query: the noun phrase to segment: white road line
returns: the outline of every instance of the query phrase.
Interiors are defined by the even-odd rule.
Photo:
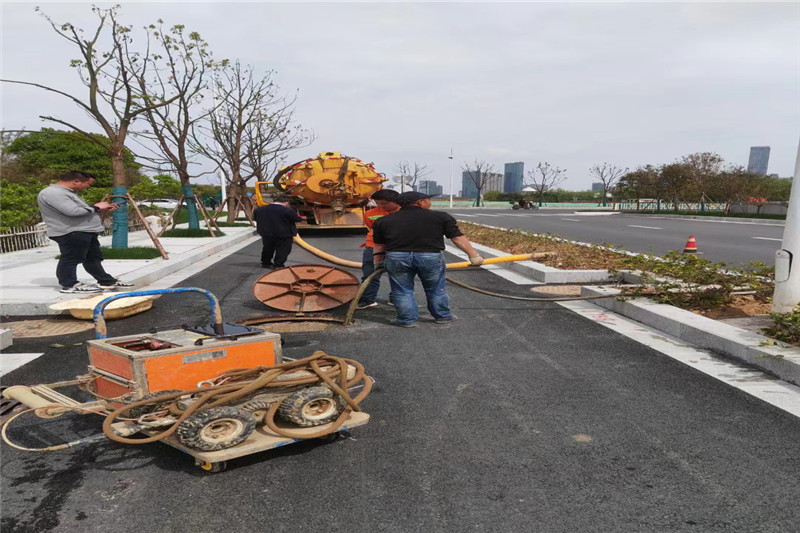
[[[709,351],[697,348],[677,338],[627,318],[585,301],[559,302],[560,305],[571,310],[680,362],[791,414],[800,417],[800,387],[782,381],[755,369],[724,359]]]
[[[475,217],[478,215],[459,213],[455,213],[452,215],[456,216],[467,217]]]
[[[43,355],[43,353],[4,353],[0,355],[0,376],[3,376],[16,369]]]
[[[581,222],[581,220],[577,219],[562,218],[561,220],[570,221]]]
[[[753,237],[751,238],[760,240],[777,241],[782,241],[782,239],[780,238],[776,238],[758,237]]]
[[[638,225],[628,225],[628,227],[636,228],[651,229],[657,230],[661,230],[663,228],[658,227],[654,227]]]

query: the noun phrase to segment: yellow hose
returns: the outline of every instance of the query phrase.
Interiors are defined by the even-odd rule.
[[[361,269],[362,263],[353,261],[345,260],[327,253],[309,244],[298,235],[294,237],[294,242],[306,250],[320,258],[340,266]],[[485,259],[483,263],[485,265],[517,261],[540,259],[553,254],[550,252],[539,252],[539,253],[515,255]],[[455,269],[466,268],[472,266],[469,261],[450,263],[446,265],[448,269]]]

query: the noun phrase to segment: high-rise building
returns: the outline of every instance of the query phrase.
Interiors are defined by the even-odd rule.
[[[592,185],[592,192],[598,192],[602,193],[604,189],[604,184],[601,182],[593,182]]]
[[[481,177],[483,185],[482,192],[484,194],[489,191],[502,191],[504,178],[503,174],[497,173],[489,173]],[[462,197],[473,199],[477,197],[477,187],[470,171],[462,171]]]
[[[514,162],[512,163],[506,163],[504,169],[504,186],[501,192],[510,193],[520,192],[522,189],[524,177],[524,162]]]
[[[431,196],[439,196],[443,194],[443,190],[442,186],[435,181],[429,180],[421,180],[418,185],[417,190],[422,193]]]
[[[767,173],[770,150],[770,146],[753,146],[750,150],[749,160],[747,170],[750,172],[762,175],[766,175]]]

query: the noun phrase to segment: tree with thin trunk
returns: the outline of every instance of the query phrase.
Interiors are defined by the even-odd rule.
[[[409,178],[407,184],[411,186],[411,190],[417,190],[418,181],[430,174],[426,164],[421,164],[415,161],[414,160],[413,164],[406,160],[402,160],[397,166],[398,173],[402,176],[406,176]]]
[[[169,95],[175,94],[177,98],[167,105],[148,109],[146,113],[149,129],[139,135],[154,140],[162,155],[162,161],[172,166],[182,185],[182,194],[186,199],[189,228],[199,228],[199,221],[194,194],[190,180],[195,176],[190,169],[192,151],[189,144],[192,127],[214,109],[208,107],[200,108],[207,99],[212,72],[217,68],[226,65],[227,61],[215,63],[206,43],[197,32],[186,32],[184,26],[177,25],[165,30],[161,19],[148,27],[150,42],[157,43],[151,53],[158,68],[152,69],[150,78],[141,77],[137,79],[140,91],[154,99],[164,100]]]
[[[604,162],[602,165],[594,165],[589,169],[591,174],[603,185],[602,198],[598,205],[606,206],[608,193],[614,188],[621,176],[628,172],[628,168],[624,169]]]
[[[113,213],[112,248],[127,248],[128,213],[122,197],[126,194],[128,182],[124,160],[125,156],[125,145],[132,123],[150,110],[167,105],[179,97],[173,94],[164,95],[156,101],[140,89],[136,80],[147,77],[152,61],[148,54],[134,51],[131,29],[120,24],[118,20],[119,6],[105,9],[93,5],[92,10],[98,19],[97,27],[87,36],[84,31],[69,23],[58,23],[44,13],[41,13],[57,34],[77,47],[81,57],[71,61],[71,66],[77,70],[81,80],[88,90],[86,98],[82,99],[56,88],[32,82],[16,80],[2,80],[3,82],[32,86],[66,97],[83,110],[98,124],[111,143],[103,147],[108,150],[112,163],[114,201],[124,205]],[[53,116],[43,115],[41,119],[64,125],[92,140],[92,135],[77,125]]]
[[[242,66],[238,61],[220,68],[216,73],[214,81],[215,109],[206,118],[193,126],[193,149],[211,159],[223,176],[228,186],[228,222],[234,222],[238,210],[235,206],[246,198],[247,182],[254,177],[264,179],[286,151],[311,141],[314,137],[300,127],[293,124],[293,107],[296,99],[281,96],[277,84],[273,81],[274,71],[267,71],[263,77],[257,78],[251,67]]]
[[[475,201],[475,206],[480,207],[482,203],[483,192],[492,176],[496,174],[495,167],[483,160],[475,159],[472,164],[465,163],[461,170],[465,173],[467,181],[475,186],[477,193]]]
[[[532,187],[536,192],[539,208],[543,205],[545,193],[555,188],[567,178],[565,169],[553,166],[548,162],[539,162],[535,168],[527,172],[528,177],[530,181],[525,185]]]

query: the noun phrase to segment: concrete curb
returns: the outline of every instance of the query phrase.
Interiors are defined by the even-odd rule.
[[[596,296],[609,295],[608,299],[593,300],[595,304],[659,330],[692,344],[726,356],[760,369],[783,380],[800,386],[800,348],[763,343],[776,342],[766,337],[750,331],[713,320],[669,305],[657,303],[647,299],[635,299],[619,301],[616,297],[622,292],[614,288],[594,286],[583,286],[581,296]]]
[[[189,266],[198,261],[198,256],[202,257],[206,257],[221,251],[226,248],[250,238],[256,236],[256,230],[254,229],[250,232],[244,231],[230,237],[223,237],[216,241],[207,244],[195,250],[195,252],[186,257],[176,260],[161,260],[136,271],[136,276],[127,280],[137,285],[148,285],[159,279]]]

